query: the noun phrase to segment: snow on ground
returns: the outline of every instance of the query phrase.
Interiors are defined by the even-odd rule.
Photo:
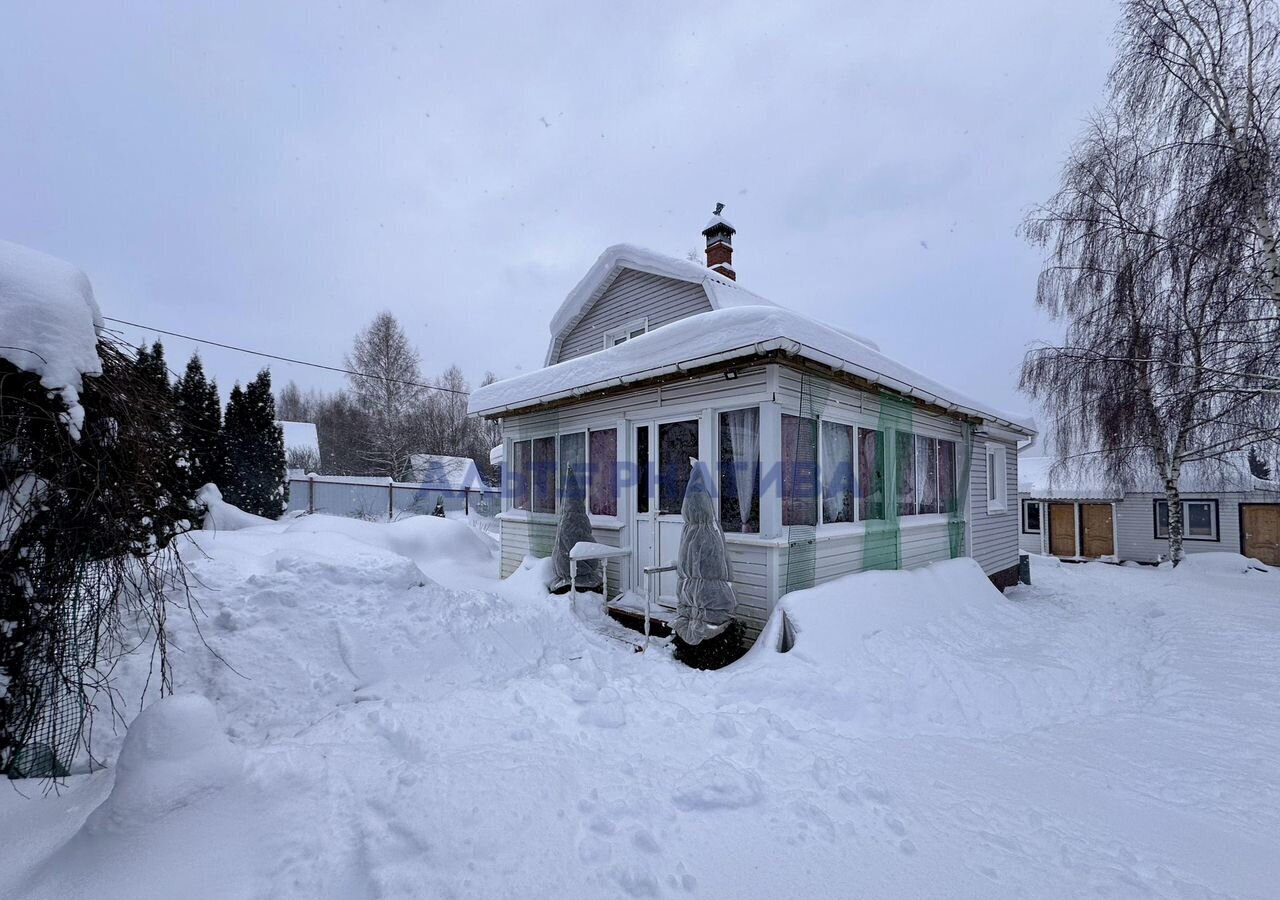
[[[913,572],[857,575],[783,600],[797,644],[788,654],[775,652],[780,618],[746,658],[719,673],[685,670],[659,645],[640,655],[589,607],[545,594],[546,562],[535,562],[500,583],[488,539],[456,521],[424,517],[385,525],[313,516],[195,534],[186,549],[208,649],[178,615],[171,620],[179,696],[151,703],[126,734],[101,740],[110,768],[70,778],[60,796],[0,791],[0,897],[485,897],[1273,897],[1280,867],[1274,848],[1280,840],[1280,574],[1250,570],[1238,556],[1201,555],[1175,571],[1035,560],[1034,585],[999,595],[965,559]],[[125,692],[140,690],[146,661],[131,658],[121,673]]]

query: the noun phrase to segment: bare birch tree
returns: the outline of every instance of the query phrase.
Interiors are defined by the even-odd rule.
[[[1239,237],[1255,257],[1247,261],[1273,306],[1273,313],[1280,316],[1280,254],[1277,250],[1277,201],[1280,185],[1275,156],[1280,136],[1280,24],[1273,0],[1128,0],[1119,30],[1120,52],[1111,76],[1112,95],[1131,121],[1145,123],[1152,153],[1166,173],[1197,177],[1214,188],[1224,220],[1241,229]]]
[[[418,354],[395,317],[385,311],[378,314],[370,325],[356,337],[354,348],[346,361],[347,368],[362,374],[348,376],[355,401],[368,418],[368,444],[364,456],[372,472],[400,479],[411,477],[411,454],[419,449],[420,440],[416,434],[426,390],[421,374]]]
[[[1203,154],[1190,155],[1172,168],[1131,113],[1118,106],[1097,118],[1074,148],[1063,174],[1060,192],[1027,219],[1026,235],[1049,250],[1049,262],[1038,281],[1037,302],[1067,325],[1063,346],[1033,348],[1024,362],[1020,387],[1044,403],[1052,417],[1057,447],[1065,456],[1088,457],[1120,483],[1154,470],[1169,502],[1170,557],[1176,565],[1183,557],[1180,479],[1185,465],[1194,462],[1209,468],[1234,461],[1248,449],[1272,444],[1280,435],[1280,345],[1268,310],[1271,295],[1259,293],[1248,242],[1241,240],[1234,214],[1240,195],[1220,180],[1233,178]]]

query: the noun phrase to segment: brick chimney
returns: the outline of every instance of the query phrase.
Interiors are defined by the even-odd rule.
[[[702,233],[706,238],[706,258],[707,266],[719,274],[732,280],[736,280],[736,274],[732,264],[732,237],[737,231],[721,214],[724,208],[724,203],[717,203],[712,218]]]

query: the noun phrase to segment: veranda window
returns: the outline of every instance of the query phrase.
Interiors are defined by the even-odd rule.
[[[929,437],[916,436],[916,458],[918,514],[939,513],[938,484],[938,439]]]
[[[588,434],[590,471],[589,490],[591,514],[603,516],[617,516],[617,428],[592,431]]]
[[[556,457],[556,441],[555,436],[533,439],[532,454],[533,471],[532,476],[532,511],[538,513],[555,513]]]
[[[512,509],[530,510],[532,462],[531,440],[513,442],[513,458],[508,478],[508,486]]]
[[[585,498],[587,480],[586,459],[586,437],[584,432],[560,435],[560,455],[558,467],[558,479],[561,504],[568,498],[567,489],[567,474],[572,468],[578,491],[577,498]]]
[[[784,414],[782,418],[782,469],[781,478],[783,510],[782,523],[786,525],[817,525],[817,420]]]
[[[721,525],[725,532],[758,533],[760,528],[759,495],[759,409],[754,407],[720,413],[720,470]]]
[[[855,464],[854,447],[854,430],[852,426],[831,422],[822,422],[822,459],[823,523],[853,522],[855,515],[854,488],[854,468]]]
[[[898,489],[898,512],[899,517],[916,515],[917,506],[915,435],[904,432],[897,432],[895,437],[896,449],[896,478]]]
[[[691,459],[698,456],[698,422],[694,420],[681,421],[658,424],[658,490],[659,514],[681,514],[684,495],[692,472]]]
[[[859,470],[858,490],[859,494],[858,514],[859,520],[880,520],[885,518],[884,501],[884,433],[873,429],[858,429],[858,448]]]
[[[897,431],[895,439],[897,470],[896,477],[899,493],[897,506],[899,516],[941,513],[954,513],[958,508],[956,484],[956,453],[955,442]]]
[[[959,510],[958,502],[956,456],[956,445],[953,441],[939,440],[938,448],[939,511],[951,515]]]

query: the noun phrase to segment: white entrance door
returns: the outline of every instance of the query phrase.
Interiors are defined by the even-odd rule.
[[[638,470],[635,485],[634,509],[636,544],[634,556],[637,566],[636,583],[646,587],[643,567],[654,565],[673,565],[676,560],[683,524],[681,506],[692,469],[691,459],[699,457],[699,423],[697,419],[682,419],[677,421],[640,423],[633,427],[633,437]],[[672,608],[676,606],[676,576],[673,571],[659,575],[657,597],[658,604]]]

